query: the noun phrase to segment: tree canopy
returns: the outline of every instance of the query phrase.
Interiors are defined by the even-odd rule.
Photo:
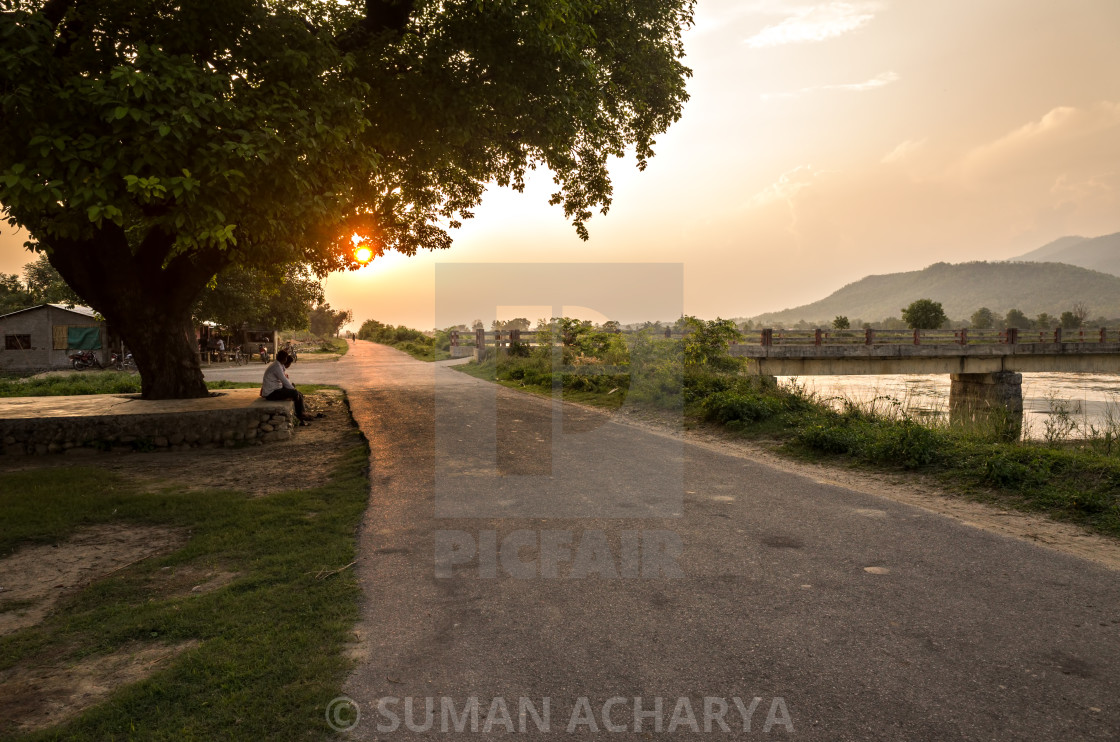
[[[342,326],[351,321],[353,317],[351,310],[333,310],[328,303],[321,303],[312,309],[309,317],[310,329],[313,334],[323,337],[331,337],[337,335]]]
[[[902,318],[911,329],[938,329],[948,320],[941,303],[926,299],[920,299],[913,302],[906,308],[901,310]]]
[[[23,270],[23,280],[16,274],[0,274],[0,314],[6,313],[45,303],[55,303],[69,305],[85,304],[84,300],[75,293],[52,266],[44,255],[40,254],[35,261],[25,264]]]
[[[232,330],[246,325],[250,327],[285,330],[307,329],[312,308],[323,301],[322,285],[302,267],[296,264],[284,265],[279,273],[234,265],[224,271],[201,292],[193,311],[194,317],[200,320],[209,320]]]
[[[1005,323],[1007,327],[1021,329],[1030,329],[1031,322],[1024,312],[1016,308],[1013,308],[1008,310],[1005,316]]]
[[[187,334],[191,307],[204,287],[229,264],[257,270],[299,262],[319,273],[357,267],[351,239],[356,234],[378,256],[391,249],[407,254],[450,246],[449,230],[471,215],[488,183],[521,187],[530,167],[551,169],[557,185],[553,198],[585,239],[592,211],[611,205],[608,159],[633,151],[643,168],[657,136],[679,117],[686,96],[681,31],[691,20],[694,0],[585,0],[490,2],[471,0],[298,0],[282,3],[265,0],[181,0],[5,0],[0,37],[0,199],[10,223],[25,228],[69,284],[113,324],[135,351],[147,397],[200,395],[206,392]]]
[[[995,322],[995,315],[988,307],[982,307],[972,314],[970,320],[971,326],[976,329],[991,329]]]

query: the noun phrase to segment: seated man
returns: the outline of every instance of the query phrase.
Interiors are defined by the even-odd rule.
[[[286,370],[291,364],[291,360],[287,353],[282,350],[276,354],[276,359],[266,369],[263,380],[260,395],[271,401],[290,400],[294,401],[294,409],[301,426],[308,425],[309,417],[305,416],[303,395],[297,390],[288,378]]]

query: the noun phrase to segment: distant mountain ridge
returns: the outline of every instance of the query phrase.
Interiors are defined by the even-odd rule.
[[[1056,317],[1079,302],[1087,307],[1091,317],[1120,317],[1120,277],[1096,270],[1055,262],[972,262],[959,264],[937,263],[919,271],[869,276],[845,286],[822,300],[782,311],[762,314],[753,319],[765,325],[789,325],[802,320],[824,326],[837,315],[873,322],[900,316],[901,310],[915,300],[925,297],[940,302],[951,319],[966,319],[980,307],[987,307],[999,315],[1015,307],[1032,317],[1044,312]],[[1104,239],[1084,240],[1078,242],[1068,241],[1054,249],[1067,250]],[[1053,247],[1055,242],[1033,253]],[[1120,234],[1108,237],[1120,239]]]
[[[1120,232],[1093,238],[1070,236],[1061,238],[1010,260],[1021,262],[1058,262],[1120,276]]]

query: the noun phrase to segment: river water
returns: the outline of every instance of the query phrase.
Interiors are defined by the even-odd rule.
[[[1064,373],[1034,373],[1023,375],[1024,419],[1024,437],[1044,439],[1049,431],[1070,428],[1065,437],[1084,437],[1095,429],[1102,432],[1111,429],[1114,434],[1120,432],[1120,375]],[[898,406],[916,416],[938,418],[947,416],[950,385],[949,374],[937,375],[879,375],[779,377],[783,383],[796,383],[839,405],[842,399],[883,410]]]

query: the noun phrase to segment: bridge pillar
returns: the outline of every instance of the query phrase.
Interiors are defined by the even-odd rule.
[[[1022,374],[1013,372],[995,372],[991,373],[971,373],[951,374],[951,384],[949,402],[951,424],[969,426],[992,426],[1001,437],[1013,441],[1021,436],[1023,416]]]

